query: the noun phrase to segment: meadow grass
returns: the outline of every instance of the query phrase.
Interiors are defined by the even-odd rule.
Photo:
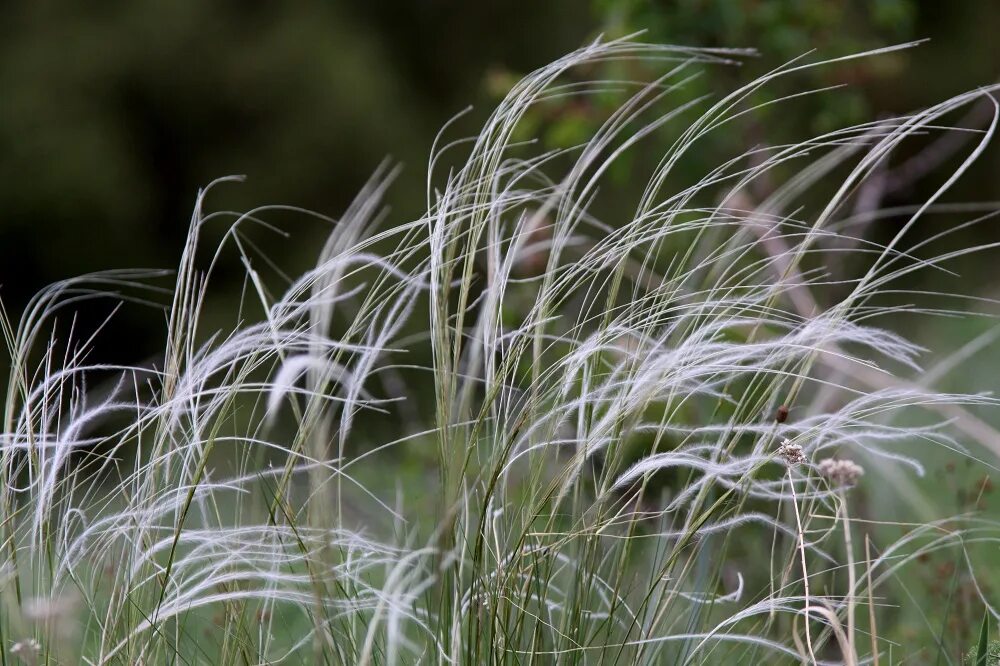
[[[999,524],[985,513],[986,482],[951,515],[941,515],[934,470],[955,457],[965,458],[954,487],[993,472],[1000,439],[981,411],[997,401],[973,385],[942,393],[934,387],[992,340],[990,331],[966,348],[925,350],[898,334],[900,320],[961,312],[969,303],[945,293],[908,293],[914,273],[942,273],[986,244],[927,256],[937,238],[994,220],[996,204],[949,204],[946,193],[985,151],[997,126],[994,87],[977,90],[903,117],[885,118],[785,145],[749,146],[695,177],[686,163],[712,139],[758,111],[770,80],[831,62],[793,62],[716,99],[687,98],[684,85],[702,68],[733,66],[746,52],[658,46],[621,40],[595,42],[525,77],[494,110],[477,136],[453,141],[444,129],[429,158],[425,212],[411,221],[393,222],[383,203],[397,171],[382,166],[339,220],[278,205],[241,213],[209,212],[205,198],[227,178],[200,193],[172,288],[156,271],[109,271],[63,281],[39,293],[16,322],[4,313],[3,331],[10,359],[2,444],[1,663],[321,663],[894,663],[913,655],[954,663],[971,644],[948,619],[959,598],[978,619],[988,595]],[[76,330],[71,312],[88,300],[107,297],[167,317],[163,355],[144,365],[124,351],[120,365],[87,361],[92,332]],[[872,186],[914,142],[954,131],[970,135],[966,149],[923,201],[887,209],[872,204]],[[621,101],[582,146],[549,150],[519,138],[518,125],[542,101],[618,94]],[[289,276],[267,256],[273,218],[293,215],[328,228],[313,268]],[[660,152],[638,200],[624,204],[609,173],[623,156],[651,147]],[[245,272],[240,303],[220,314],[213,298],[217,267],[235,256]],[[653,81],[589,80],[600,63],[639,60],[661,71]],[[940,604],[922,587],[928,560],[952,564]],[[992,114],[982,129],[949,125],[973,104],[988,104]],[[887,242],[872,241],[872,225],[891,225]]]

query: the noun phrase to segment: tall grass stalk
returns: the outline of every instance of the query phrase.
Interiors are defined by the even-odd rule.
[[[428,164],[426,210],[412,221],[390,222],[383,203],[397,171],[383,165],[339,220],[277,205],[243,213],[207,212],[208,188],[199,194],[172,287],[156,271],[110,271],[59,282],[37,295],[16,323],[4,311],[1,324],[10,359],[1,442],[0,663],[637,663],[878,662],[899,593],[898,574],[925,553],[997,544],[996,524],[977,515],[932,521],[919,514],[901,535],[875,529],[899,524],[907,502],[888,507],[846,496],[888,486],[905,498],[935,450],[958,452],[992,469],[998,434],[969,408],[995,404],[989,395],[940,393],[918,379],[933,356],[888,327],[887,316],[944,314],[926,293],[915,304],[886,309],[915,272],[944,274],[956,259],[995,247],[987,243],[928,257],[928,237],[913,234],[931,216],[967,216],[935,238],[995,219],[996,206],[944,204],[945,193],[984,153],[998,122],[995,88],[979,89],[906,116],[833,131],[786,145],[754,146],[698,171],[716,136],[737,131],[742,119],[797,99],[766,100],[768,82],[813,67],[878,56],[890,49],[829,61],[795,61],[712,101],[686,91],[701,68],[732,66],[748,52],[647,45],[625,40],[595,42],[532,73],[512,89],[470,141],[438,137]],[[922,202],[887,210],[858,205],[860,191],[923,135],[971,131],[974,145]],[[91,361],[92,334],[72,326],[72,309],[106,297],[166,312],[165,349],[153,363]],[[581,146],[548,150],[524,136],[524,121],[543,101],[618,97],[620,103]],[[288,277],[261,248],[290,214],[324,226],[328,235],[312,268]],[[617,185],[624,159],[662,148],[637,202],[625,206]],[[864,462],[870,473],[856,488],[834,487],[814,462],[834,451]],[[215,299],[216,272],[234,257],[244,269],[243,299],[227,316]],[[593,72],[642,60],[662,73],[650,82],[589,79]],[[993,109],[985,129],[950,128],[948,119],[972,104]],[[865,525],[866,560],[854,561],[851,524]],[[866,596],[871,637],[856,627],[855,605]],[[782,441],[799,446],[805,462],[785,467]],[[885,245],[858,230],[893,223]]]

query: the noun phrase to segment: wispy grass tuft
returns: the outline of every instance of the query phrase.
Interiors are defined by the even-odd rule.
[[[965,213],[968,226],[993,220],[996,207],[945,205],[943,196],[983,153],[997,126],[995,86],[960,95],[927,109],[778,146],[752,146],[691,178],[709,139],[759,111],[769,80],[830,62],[793,62],[716,100],[686,98],[684,83],[702,67],[729,67],[746,52],[656,46],[623,40],[592,43],[518,82],[471,141],[439,139],[429,162],[426,211],[411,222],[388,223],[382,203],[396,171],[382,166],[340,220],[277,206],[240,214],[206,212],[207,188],[198,198],[174,286],[155,272],[106,272],[59,283],[39,294],[16,324],[4,315],[3,333],[11,359],[2,440],[1,663],[630,663],[886,662],[935,642],[932,629],[918,645],[901,645],[888,626],[910,592],[900,573],[930,553],[951,550],[975,572],[975,550],[1000,544],[997,523],[980,515],[928,516],[927,503],[908,502],[934,451],[952,451],[992,471],[1000,436],[972,410],[997,401],[985,393],[938,393],[923,378],[943,376],[973,351],[926,369],[936,356],[898,334],[892,315],[937,315],[947,294],[911,294],[898,310],[886,307],[916,271],[945,271],[986,244],[927,258],[926,234],[908,240],[926,217]],[[167,325],[163,355],[148,365],[88,363],[89,334],[54,323],[83,300],[103,297],[164,307]],[[914,138],[955,131],[973,135],[968,150],[925,201],[888,211],[872,206],[872,184]],[[521,140],[516,128],[541,99],[613,94],[624,100],[582,146],[549,151]],[[329,227],[314,268],[289,278],[261,251],[275,212],[297,214]],[[671,135],[638,200],[625,207],[610,172],[623,157],[655,147]],[[219,262],[235,256],[246,270],[242,302],[222,329],[211,286]],[[580,80],[579,66],[642,58],[663,68],[653,82]],[[949,117],[976,103],[993,110],[984,128],[949,128]],[[864,230],[891,215],[895,225],[882,245]],[[901,499],[889,507],[866,499],[876,483]]]

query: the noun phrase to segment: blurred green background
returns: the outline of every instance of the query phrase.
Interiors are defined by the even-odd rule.
[[[794,117],[765,115],[731,137],[739,149],[923,106],[1000,77],[1000,3],[986,2],[708,0],[657,2],[633,0],[567,0],[476,3],[433,0],[390,2],[300,0],[281,4],[255,1],[148,2],[123,3],[11,2],[0,5],[0,297],[14,318],[32,293],[54,280],[104,268],[176,266],[197,189],[220,175],[247,174],[248,184],[226,187],[213,197],[210,208],[243,210],[259,204],[289,203],[337,216],[376,166],[388,156],[406,166],[390,198],[397,221],[421,211],[427,154],[438,128],[469,103],[476,107],[452,135],[471,134],[512,80],[601,34],[620,35],[645,29],[645,40],[700,46],[755,47],[763,54],[742,67],[713,70],[697,84],[716,95],[813,48],[825,57],[923,37],[931,42],[910,51],[791,79],[770,92],[775,95],[803,87],[849,83],[852,87]],[[163,334],[159,320],[124,311],[102,344],[117,347],[127,339],[140,357],[155,350]],[[566,106],[537,121],[546,145],[568,144],[587,134],[591,120],[586,107]],[[955,198],[998,199],[999,162],[993,150],[986,165],[961,182]],[[280,260],[307,261],[322,230],[308,227],[269,249]]]

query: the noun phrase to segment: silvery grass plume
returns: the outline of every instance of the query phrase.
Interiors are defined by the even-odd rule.
[[[529,75],[514,87],[471,141],[437,141],[428,168],[426,212],[396,226],[383,221],[383,199],[396,171],[381,167],[338,221],[284,207],[208,214],[201,192],[172,290],[153,272],[106,272],[57,283],[34,298],[17,325],[2,320],[11,360],[4,416],[0,638],[5,662],[64,663],[727,663],[731,660],[859,664],[906,651],[877,627],[900,601],[899,573],[923,554],[952,548],[974,567],[974,548],[998,543],[995,523],[972,515],[934,523],[914,509],[914,527],[867,548],[851,538],[881,519],[876,505],[854,526],[855,493],[876,477],[911,495],[928,452],[941,447],[991,464],[1000,437],[968,407],[995,403],[989,395],[936,393],[922,381],[924,350],[879,324],[885,308],[875,303],[913,272],[946,270],[946,262],[989,245],[922,260],[910,230],[940,212],[966,214],[965,227],[993,219],[995,206],[954,206],[940,200],[985,149],[997,126],[994,88],[979,89],[910,115],[843,129],[788,145],[752,147],[692,180],[687,160],[737,119],[754,113],[769,80],[830,62],[791,63],[718,99],[690,99],[684,88],[701,68],[729,66],[746,52],[647,45],[624,40],[593,43]],[[912,137],[949,132],[949,117],[974,104],[988,104],[990,116],[930,199],[889,213],[871,205],[871,184]],[[59,337],[55,319],[83,300],[102,297],[166,307],[165,353],[152,365],[88,363],[89,333]],[[625,99],[582,146],[549,152],[519,141],[516,127],[539,101],[613,92]],[[291,212],[325,225],[329,234],[314,267],[294,279],[275,269],[253,238],[277,231],[267,217]],[[672,137],[637,203],[602,213],[612,164],[666,133]],[[229,328],[209,306],[216,267],[234,255],[245,269],[243,298]],[[662,71],[652,82],[568,79],[581,65],[639,59]],[[866,467],[850,484],[833,483],[819,462],[833,457]],[[890,215],[905,220],[884,245],[858,231]],[[866,267],[856,276],[832,270],[847,254]],[[929,374],[940,376],[960,360],[946,360]]]

